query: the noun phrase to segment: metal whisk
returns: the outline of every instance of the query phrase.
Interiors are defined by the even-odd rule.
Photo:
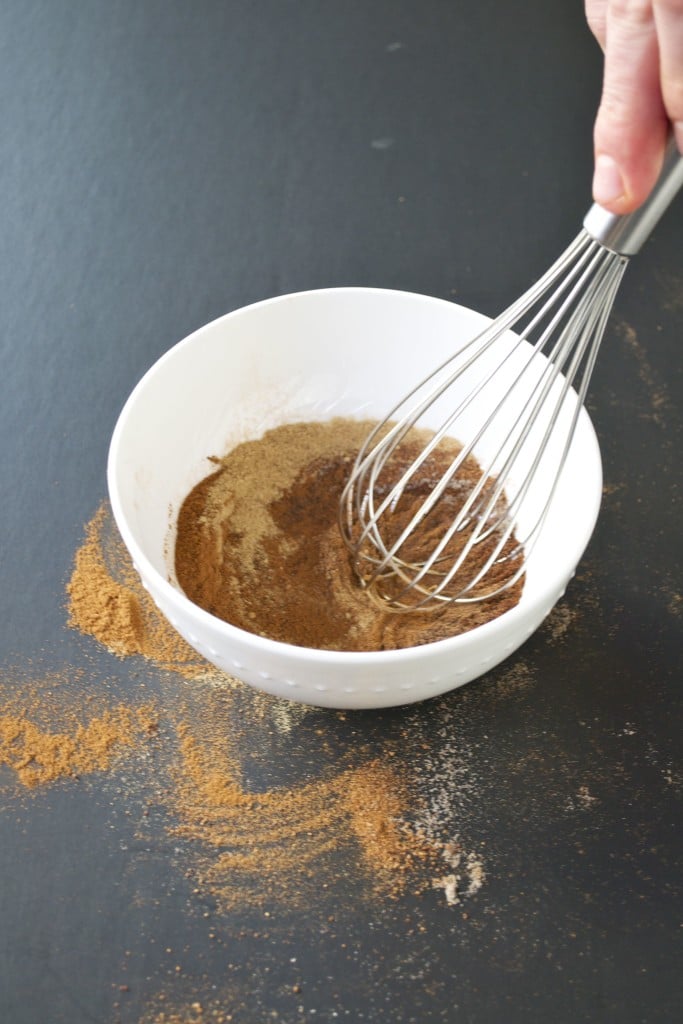
[[[403,398],[370,434],[357,457],[340,501],[339,524],[361,584],[384,606],[399,610],[429,609],[447,602],[471,602],[489,599],[514,585],[522,577],[530,553],[541,531],[570,448],[607,321],[629,257],[637,252],[683,183],[683,161],[671,137],[658,183],[647,202],[633,214],[617,218],[595,204],[586,215],[581,232],[539,281],[490,324]],[[534,511],[520,537],[520,513],[532,494]],[[419,430],[427,415],[430,432]],[[448,439],[467,439],[461,448]]]

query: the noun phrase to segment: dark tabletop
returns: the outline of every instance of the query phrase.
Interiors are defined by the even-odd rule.
[[[174,342],[220,314],[259,299],[300,289],[344,285],[398,288],[448,298],[493,316],[537,277],[575,235],[590,201],[591,127],[600,87],[600,54],[585,25],[580,0],[461,3],[429,0],[6,0],[0,6],[0,376],[2,700],[45,679],[71,677],[75,691],[106,686],[122,700],[141,687],[163,700],[188,684],[138,659],[120,659],[68,627],[64,591],[85,526],[106,496],[105,467],[109,437],[122,403],[142,373]],[[589,406],[604,452],[605,497],[594,538],[559,610],[512,660],[473,684],[419,708],[346,716],[314,711],[288,731],[249,717],[249,694],[243,695],[246,772],[253,743],[264,782],[331,772],[354,743],[380,751],[399,735],[419,734],[425,780],[449,802],[454,834],[485,866],[482,888],[453,908],[437,889],[366,904],[355,897],[353,877],[340,871],[331,914],[329,892],[296,909],[275,893],[267,912],[216,906],[193,877],[144,785],[130,785],[124,772],[62,781],[29,793],[0,767],[0,1020],[9,1024],[232,1020],[248,1024],[350,1021],[431,1022],[666,1022],[681,1019],[680,713],[681,662],[681,472],[683,373],[683,199],[679,198],[625,276],[591,387]]]

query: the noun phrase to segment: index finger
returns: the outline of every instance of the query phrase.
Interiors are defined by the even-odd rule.
[[[646,199],[655,182],[661,166],[668,124],[660,87],[659,53],[655,21],[650,0],[610,0],[607,11],[605,63],[602,95],[594,131],[596,170],[594,181],[594,196],[597,202],[618,214],[630,213]]]

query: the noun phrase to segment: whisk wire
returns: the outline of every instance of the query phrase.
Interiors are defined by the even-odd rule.
[[[548,360],[536,384],[514,420],[508,437],[482,476],[478,492],[484,491],[485,480],[498,480],[492,505],[502,495],[507,472],[533,427],[540,412],[563,367],[565,359],[563,355],[567,334],[565,329],[547,356]],[[477,444],[528,373],[532,362],[538,362],[537,355],[542,352],[555,329],[561,320],[599,255],[595,254],[592,260],[543,331],[510,384],[509,389],[495,406],[477,433],[463,451],[461,461],[476,451]],[[482,385],[488,384],[492,378],[502,371],[507,361],[549,313],[584,264],[584,258],[573,268],[573,272],[563,283],[564,287],[552,294],[520,336],[517,343],[491,372]],[[480,539],[485,539],[498,528],[499,522],[489,522],[488,528],[480,534]],[[466,520],[462,513],[458,517],[456,530]],[[483,522],[489,521],[485,513],[480,516]],[[566,392],[566,387],[558,402],[558,408]],[[530,413],[528,407],[535,398],[535,403]],[[507,446],[511,450],[503,462]],[[496,466],[496,461],[502,461],[500,468]],[[583,241],[580,235],[578,241]]]
[[[553,384],[559,376],[561,388],[547,424],[542,440],[523,480],[508,503],[508,513],[514,518],[522,503],[551,441],[556,439],[556,424],[571,394],[582,363],[584,364],[571,418],[565,428],[565,443],[556,465],[547,500],[532,528],[519,542],[529,552],[532,537],[540,531],[566,459],[585,397],[611,307],[626,264],[626,260],[616,260],[612,257],[605,261],[599,277],[593,284],[589,293],[581,303],[574,318],[564,327],[557,345],[557,352],[551,353],[555,367],[552,377]],[[571,356],[569,365],[564,374],[560,373]],[[595,304],[599,297],[601,301],[598,310]]]
[[[502,458],[507,446],[511,449],[499,470],[492,462],[486,474],[506,481],[510,469],[523,445],[534,428],[558,380],[562,382],[550,419],[550,428],[554,426],[570,391],[587,344],[591,340],[590,321],[585,332],[586,320],[592,309],[591,304],[602,286],[602,277],[589,281],[589,292],[580,299],[575,314],[565,323],[546,357],[547,361],[527,400],[522,406],[504,443],[495,457]],[[487,422],[487,427],[503,405],[514,393],[515,389],[528,372],[531,362],[553,337],[568,309],[590,276],[594,275],[605,250],[595,252],[592,260],[543,331],[539,340],[501,402]],[[552,436],[552,429],[547,429],[526,476],[532,477],[539,464]],[[610,272],[611,254],[609,260],[603,264]],[[563,376],[562,372],[571,356],[569,367]],[[549,302],[543,309],[544,315],[550,305]]]

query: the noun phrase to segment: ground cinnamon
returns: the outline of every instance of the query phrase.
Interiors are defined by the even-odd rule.
[[[79,685],[78,673],[72,670],[62,673],[54,673],[42,680],[23,683],[14,694],[6,694],[0,680],[0,766],[11,769],[16,780],[24,787],[31,789],[59,781],[107,771],[141,748],[145,741],[157,734],[158,718],[156,710],[151,703],[133,705],[97,700],[77,700],[74,695]]]
[[[103,502],[86,526],[84,539],[75,556],[73,569],[67,587],[69,625],[83,633],[92,636],[119,657],[141,655],[162,668],[176,671],[191,678],[207,671],[207,664],[183,639],[158,610],[143,588],[122,543],[107,504]]]
[[[495,617],[518,602],[523,585],[522,581],[483,603],[451,604],[430,614],[400,615],[377,606],[359,585],[338,527],[338,501],[355,454],[373,424],[343,419],[329,421],[288,424],[269,431],[262,438],[239,445],[223,457],[211,459],[217,468],[190,492],[179,511],[175,555],[176,578],[190,599],[207,611],[247,631],[296,645],[321,649],[366,651],[402,648],[431,642],[461,633]],[[426,522],[419,536],[430,544],[442,533],[453,504],[434,522]],[[395,519],[399,525],[411,511],[408,497]],[[439,476],[448,452],[427,471]],[[511,574],[517,566],[514,558],[499,572]],[[484,560],[491,546],[477,557]],[[474,476],[480,471],[474,463],[471,470]]]
[[[237,905],[267,906],[285,899],[289,906],[308,906],[321,889],[335,893],[346,850],[348,865],[353,863],[358,885],[364,874],[371,892],[384,896],[398,896],[410,881],[414,887],[427,886],[432,870],[443,869],[442,844],[421,834],[407,822],[412,796],[396,767],[377,758],[311,781],[259,791],[247,789],[220,733],[194,725],[181,724],[178,730],[180,761],[176,771],[173,807],[178,819],[174,834],[195,844],[197,874],[224,911]]]
[[[418,807],[403,767],[388,744],[386,757],[356,752],[330,770],[290,781],[288,785],[253,790],[242,776],[245,722],[286,735],[304,726],[309,709],[256,692],[209,665],[177,637],[142,586],[113,523],[110,509],[103,503],[87,526],[68,586],[70,623],[120,656],[142,655],[158,668],[180,673],[193,684],[179,692],[169,677],[155,771],[164,763],[169,776],[159,800],[169,808],[173,841],[182,840],[185,858],[199,891],[210,894],[223,909],[236,907],[309,906],[324,893],[334,902],[343,865],[360,893],[381,898],[431,886],[432,877],[444,873],[443,843],[438,828],[423,829],[413,823]],[[57,746],[68,748],[70,731],[61,728]],[[121,608],[135,609],[131,614],[114,613]]]

